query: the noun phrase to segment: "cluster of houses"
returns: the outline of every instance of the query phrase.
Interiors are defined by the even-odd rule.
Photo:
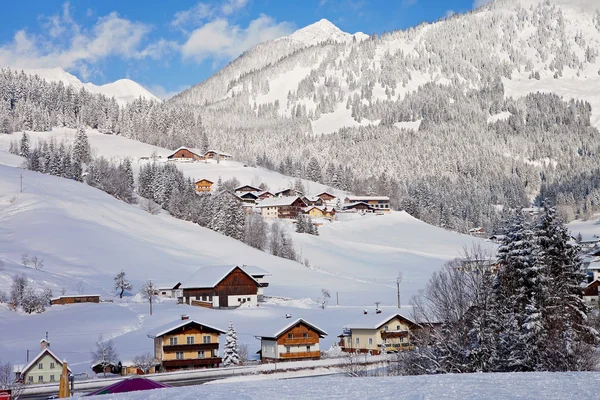
[[[186,162],[190,162],[212,160],[230,160],[234,157],[232,155],[221,151],[215,150],[208,150],[202,154],[198,154],[198,153],[185,147],[180,147],[167,157],[167,161]]]
[[[235,188],[232,193],[244,206],[247,213],[258,212],[266,219],[295,219],[300,213],[315,218],[322,218],[333,220],[337,212],[383,213],[391,211],[389,196],[349,196],[343,199],[339,199],[333,194],[325,191],[312,196],[304,194],[296,189],[288,188],[272,192],[247,184]],[[213,191],[214,182],[203,178],[195,182],[197,193],[208,193]]]

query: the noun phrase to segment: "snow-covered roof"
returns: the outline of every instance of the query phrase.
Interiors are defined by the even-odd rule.
[[[91,297],[101,297],[101,295],[99,294],[79,294],[75,295],[63,295],[56,297],[50,299],[53,300],[58,300],[62,298],[72,298]]]
[[[219,266],[206,266],[199,269],[186,280],[182,284],[180,288],[213,288],[236,268],[239,268],[236,265],[223,265]],[[251,274],[241,267],[239,267],[243,271],[253,280],[258,284]]]
[[[181,282],[172,282],[164,283],[164,282],[160,284],[155,285],[158,290],[160,290],[164,289],[171,290],[175,289],[176,286],[181,284]]]
[[[38,360],[42,358],[45,354],[49,354],[51,357],[55,359],[60,366],[61,368],[63,365],[63,363],[60,358],[47,347],[47,348],[44,349],[26,365],[20,370],[22,371],[14,371],[17,372],[25,373],[35,365],[37,364]],[[67,365],[67,369],[71,372],[71,368]]]
[[[307,325],[317,331],[320,335],[324,336],[329,335],[325,331],[313,324],[302,318],[300,318],[288,323],[282,327],[281,320],[277,320],[270,324],[264,325],[261,328],[263,333],[259,335],[256,335],[256,337],[261,338],[276,338],[297,324],[301,322]]]
[[[167,158],[171,157],[179,151],[181,150],[185,150],[189,151],[194,154],[197,155],[199,155],[196,152],[189,148],[184,146],[181,146],[179,147],[169,155],[168,154]]]
[[[233,157],[232,155],[225,152],[224,152],[217,150],[209,150],[204,153],[204,155],[205,155],[209,153],[213,153],[218,154],[222,156],[229,157]]]
[[[237,192],[235,195],[240,198],[245,198],[248,196],[250,196],[256,199],[259,197],[259,194],[255,192],[241,192],[238,194]]]
[[[202,181],[205,181],[212,184],[215,182],[209,180],[205,178],[201,178],[203,179],[199,179],[194,182],[197,183]]]
[[[238,191],[239,190],[247,187],[250,188],[255,189],[252,191],[257,192],[262,192],[260,188],[250,185],[245,184],[247,185],[242,185],[235,188],[234,191]]]
[[[326,194],[335,198],[336,196],[333,194],[329,192],[325,191],[323,192],[322,192],[316,195],[316,197],[318,197],[322,195]]]
[[[349,329],[378,329],[386,323],[396,317],[406,320],[413,324],[417,325],[412,319],[400,313],[386,314],[378,314],[374,312],[370,312],[367,314],[362,314],[354,321],[344,326]]]
[[[346,199],[350,202],[373,201],[388,201],[390,200],[388,196],[347,196]]]
[[[308,206],[303,209],[303,211],[307,212],[315,208],[321,210],[319,211],[325,212],[327,208],[326,206],[316,206],[312,205],[314,206]]]
[[[286,197],[281,197],[267,198],[261,201],[258,205],[259,208],[266,207],[272,207],[289,206],[294,203],[297,199],[301,200],[299,196],[284,196]]]
[[[225,331],[219,328],[198,322],[198,321],[189,319],[185,320],[181,320],[177,322],[174,322],[160,326],[147,333],[148,338],[154,338],[159,337],[168,333],[175,330],[192,323],[197,324],[210,329],[217,331],[221,333],[226,333]]]
[[[244,265],[239,267],[244,270],[247,273],[253,276],[269,276],[273,275],[269,272],[259,267],[255,266],[252,266]]]
[[[275,194],[276,196],[284,192],[289,191],[294,191],[292,192],[303,194],[300,191],[293,188],[285,188],[275,192]]]

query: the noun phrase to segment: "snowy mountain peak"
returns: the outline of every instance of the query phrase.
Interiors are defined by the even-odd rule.
[[[317,22],[300,29],[285,38],[287,38],[294,41],[301,42],[307,45],[313,45],[328,40],[332,40],[338,42],[342,42],[350,40],[355,36],[358,40],[362,40],[368,36],[360,32],[354,35],[344,32],[327,19],[322,19]]]
[[[120,79],[114,82],[102,85],[96,85],[92,83],[83,83],[75,76],[57,67],[58,68],[38,69],[25,69],[24,72],[32,75],[36,75],[49,82],[61,82],[65,85],[70,86],[77,90],[84,88],[92,93],[98,94],[102,94],[108,97],[114,97],[118,103],[124,105],[140,97],[149,100],[159,101],[159,99],[135,81],[128,79]]]

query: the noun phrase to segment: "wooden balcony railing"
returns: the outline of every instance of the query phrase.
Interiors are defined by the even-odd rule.
[[[312,338],[308,337],[310,338],[291,338],[293,339],[288,338],[284,338],[282,344],[285,345],[313,345],[318,343],[319,339],[317,338]]]
[[[222,360],[220,357],[212,357],[210,358],[187,359],[169,360],[163,360],[162,363],[163,367],[167,368],[171,368],[202,367],[217,365],[221,364]]]
[[[219,343],[198,343],[194,344],[189,344],[167,345],[163,346],[163,351],[166,352],[189,351],[212,350],[218,349]]]
[[[320,357],[320,351],[313,351],[309,352],[299,352],[281,353],[279,358],[288,359],[311,358],[315,358]]]

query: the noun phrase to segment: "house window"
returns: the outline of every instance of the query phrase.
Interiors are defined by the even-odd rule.
[[[242,299],[240,298],[238,298],[238,302],[241,303],[242,301]]]
[[[50,375],[50,381],[53,382],[55,381],[55,375]]]
[[[384,328],[385,331],[389,331],[387,330],[389,329],[387,325],[385,325]]]
[[[28,378],[28,382],[31,383],[33,383],[33,376],[29,376]]]
[[[50,369],[55,369],[55,364],[56,363],[52,362],[50,364]]]
[[[38,378],[38,382],[43,382],[43,376],[39,376]]]
[[[404,339],[406,339],[402,337],[399,339],[400,343],[404,343]]]
[[[201,359],[205,358],[205,351],[201,350],[203,351],[198,351],[198,358]]]
[[[38,369],[43,369],[43,363],[38,363]]]
[[[306,346],[306,352],[310,352],[311,350],[311,346]]]
[[[292,339],[294,338],[294,334],[292,333],[288,333],[287,337],[288,339]]]
[[[178,338],[176,337],[172,337],[168,340],[170,341],[170,345],[177,345],[178,343]]]
[[[180,351],[176,352],[176,359],[178,360],[182,360],[184,357],[184,352],[178,352]]]
[[[196,296],[196,300],[200,300],[200,296]]]
[[[250,302],[251,300],[251,298],[247,298],[247,301]]]
[[[190,344],[194,344],[194,337],[192,336],[185,338],[187,339],[187,343],[188,345]]]
[[[203,343],[211,343],[211,336],[203,336]]]
[[[308,338],[308,333],[306,332],[307,333],[303,333],[303,338]]]
[[[291,348],[288,346],[286,346],[286,352],[287,354],[291,353]]]
[[[400,325],[397,325],[396,331],[397,329],[399,331],[401,329]]]
[[[356,337],[358,338],[355,338],[355,344],[358,345],[360,344],[360,338]]]
[[[373,339],[371,338],[368,339],[368,344],[371,345],[372,345],[373,341]]]

